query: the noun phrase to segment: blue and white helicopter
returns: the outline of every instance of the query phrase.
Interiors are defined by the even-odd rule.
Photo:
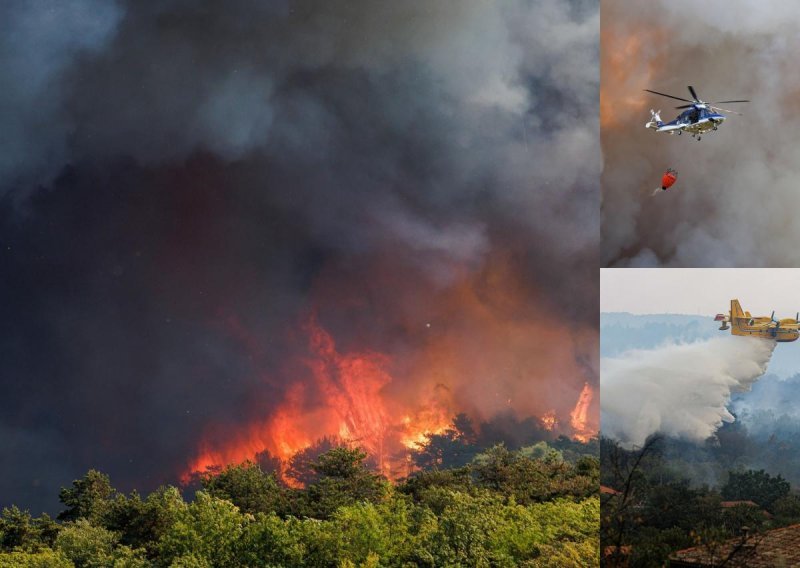
[[[662,122],[659,111],[651,111],[651,120],[645,126],[659,132],[664,132],[681,134],[685,131],[691,133],[693,138],[700,140],[703,133],[710,131],[716,131],[726,118],[721,112],[731,113],[741,115],[741,113],[721,108],[714,105],[721,104],[751,102],[747,100],[732,100],[709,103],[700,100],[692,86],[687,86],[693,100],[686,99],[646,89],[647,92],[686,102],[691,104],[679,106],[675,109],[687,109],[674,120],[666,123]]]

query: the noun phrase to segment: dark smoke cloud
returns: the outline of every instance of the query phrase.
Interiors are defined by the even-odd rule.
[[[420,341],[409,329],[443,313],[436,300],[457,282],[478,277],[500,255],[531,302],[519,318],[559,317],[583,329],[596,325],[598,129],[596,117],[599,14],[596,2],[312,2],[82,2],[5,2],[0,9],[0,132],[0,390],[1,504],[54,509],[57,489],[94,466],[108,472],[119,487],[147,489],[174,479],[209,424],[235,424],[266,414],[284,393],[288,354],[304,352],[303,340],[288,332],[313,309],[346,349],[351,343],[401,355]],[[594,346],[574,347],[586,377],[555,377],[573,400],[585,380],[596,381]]]
[[[602,73],[603,124],[601,137],[604,156],[602,242],[604,264],[622,266],[797,266],[800,258],[796,244],[799,226],[794,219],[798,204],[797,180],[798,176],[797,142],[800,81],[794,70],[800,39],[795,31],[800,12],[793,2],[774,2],[768,6],[748,0],[698,3],[665,1],[643,3],[626,0],[603,2]],[[743,112],[743,116],[730,115],[719,131],[707,134],[699,143],[686,135],[657,134],[644,128],[650,109],[662,109],[662,120],[672,120],[680,111],[673,108],[682,103],[642,92],[645,88],[689,98],[687,85],[693,85],[703,100],[750,99],[750,104],[719,105]],[[667,167],[678,169],[678,180],[671,193],[650,197]]]

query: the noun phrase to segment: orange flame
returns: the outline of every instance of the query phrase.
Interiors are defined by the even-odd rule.
[[[304,328],[308,335],[312,355],[305,362],[313,377],[313,392],[321,395],[322,404],[309,404],[309,387],[300,381],[289,386],[285,400],[268,420],[251,426],[220,448],[212,448],[205,444],[182,478],[185,482],[195,473],[226,464],[239,463],[266,451],[285,463],[297,453],[313,445],[315,441],[325,437],[336,437],[342,444],[362,447],[375,459],[381,472],[393,479],[407,469],[405,457],[408,450],[426,442],[430,435],[444,432],[449,426],[452,415],[449,407],[435,397],[432,402],[413,412],[407,412],[396,420],[383,390],[394,380],[388,371],[390,360],[387,356],[370,351],[342,354],[337,351],[333,337],[312,318]]]
[[[574,409],[570,414],[571,418],[571,424],[575,432],[574,438],[585,443],[597,433],[588,425],[589,410],[593,399],[593,392],[588,383],[585,383]]]
[[[556,415],[555,410],[550,410],[544,414],[541,419],[542,424],[545,430],[549,431],[553,431],[558,424],[558,421]]]
[[[381,389],[393,380],[385,370],[387,360],[385,356],[375,353],[352,354],[340,355],[336,350],[332,337],[312,320],[308,327],[312,349],[317,357],[308,361],[318,387],[338,421],[337,433],[341,440],[349,444],[359,444],[378,459],[382,470],[385,456],[383,445],[389,426],[389,416],[381,396]]]

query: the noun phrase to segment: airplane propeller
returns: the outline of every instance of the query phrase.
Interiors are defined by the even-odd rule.
[[[776,325],[770,327],[770,332],[773,337],[776,337],[778,333],[781,326],[781,321],[775,319],[775,311],[773,311],[770,317],[772,322]]]

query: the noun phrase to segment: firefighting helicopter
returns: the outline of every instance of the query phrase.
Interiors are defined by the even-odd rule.
[[[755,337],[774,340],[778,342],[791,342],[797,340],[800,335],[800,313],[797,313],[795,319],[787,318],[776,321],[774,310],[770,317],[754,317],[748,312],[743,311],[738,299],[732,299],[729,315],[717,314],[714,320],[721,322],[720,331],[731,329],[731,335]]]
[[[703,133],[710,131],[716,131],[726,118],[721,112],[731,113],[741,115],[739,112],[721,108],[714,105],[721,104],[751,102],[747,100],[730,100],[711,103],[700,100],[692,86],[687,86],[693,100],[686,99],[647,89],[645,91],[651,93],[689,103],[690,104],[674,107],[678,109],[687,109],[678,116],[675,120],[665,123],[661,120],[660,111],[651,110],[651,120],[645,126],[659,132],[666,132],[681,135],[683,131],[691,132],[693,138],[700,140]]]

